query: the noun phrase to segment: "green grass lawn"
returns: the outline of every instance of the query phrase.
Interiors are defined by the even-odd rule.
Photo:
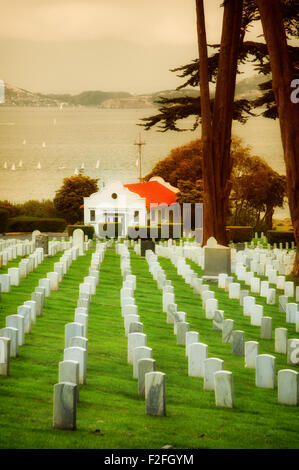
[[[191,331],[199,331],[199,340],[207,344],[209,357],[217,357],[224,360],[224,368],[232,372],[234,379],[235,405],[234,409],[216,408],[214,392],[203,391],[203,379],[188,377],[185,347],[177,344],[172,325],[166,323],[166,315],[162,310],[162,293],[149,272],[147,261],[131,251],[132,273],[138,277],[135,297],[148,346],[152,348],[157,370],[166,373],[167,415],[162,417],[145,415],[145,399],[138,396],[138,382],[133,377],[133,366],[127,364],[127,339],[124,334],[124,326],[120,305],[120,290],[123,281],[120,269],[120,256],[108,248],[100,270],[100,282],[90,304],[88,331],[88,360],[86,385],[80,385],[80,398],[77,408],[77,431],[56,430],[52,428],[53,387],[58,381],[58,363],[63,360],[65,324],[73,321],[79,293],[79,285],[88,273],[92,251],[74,261],[59,286],[47,299],[42,316],[38,318],[30,334],[25,335],[25,345],[19,348],[19,357],[11,359],[10,376],[0,378],[0,449],[158,449],[167,444],[179,449],[299,449],[299,408],[279,405],[277,401],[277,390],[255,388],[255,371],[244,367],[244,357],[231,356],[231,345],[221,343],[221,332],[213,330],[212,321],[205,318],[200,299],[178,274],[169,259],[159,258],[160,263],[174,287],[178,310],[186,312]],[[235,320],[235,329],[245,330],[245,341],[255,340],[260,342],[260,353],[274,354],[277,359],[277,369],[288,368],[299,370],[297,366],[288,366],[285,355],[274,353],[274,340],[260,340],[260,327],[251,326],[249,318],[244,316],[238,301],[228,299],[228,294],[211,284],[225,317]],[[5,316],[16,312],[17,306],[29,299],[40,278],[46,276],[62,253],[48,259],[8,294],[3,294],[0,303],[0,328],[5,327]],[[273,317],[273,328],[286,326],[283,314],[278,313],[278,306],[266,306],[259,297],[257,303],[265,305],[265,313]],[[296,337],[295,326],[288,324],[289,337]],[[201,275],[201,269],[190,261],[191,267]]]

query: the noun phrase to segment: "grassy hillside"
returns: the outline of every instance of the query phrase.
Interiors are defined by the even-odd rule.
[[[166,315],[162,310],[162,294],[149,272],[146,260],[131,252],[132,273],[138,277],[135,297],[148,346],[152,348],[157,370],[166,373],[167,417],[146,416],[144,399],[139,397],[137,381],[133,379],[132,366],[127,364],[127,346],[120,306],[120,289],[122,285],[120,258],[113,249],[107,249],[100,271],[100,282],[92,299],[89,312],[87,384],[80,386],[80,398],[77,408],[77,431],[61,431],[52,429],[53,385],[58,382],[58,363],[63,360],[64,338],[64,324],[74,321],[74,313],[79,293],[79,285],[87,274],[91,259],[91,251],[73,262],[57,291],[53,291],[46,301],[42,317],[38,317],[30,333],[25,336],[25,345],[19,348],[19,357],[11,360],[10,377],[0,377],[0,449],[157,449],[167,445],[183,449],[298,449],[299,407],[282,406],[277,403],[277,390],[255,388],[255,371],[244,367],[244,357],[231,356],[231,344],[222,344],[220,332],[213,330],[211,320],[205,319],[200,299],[178,274],[169,260],[160,258],[160,263],[174,287],[178,310],[186,312],[191,331],[198,331],[200,341],[208,344],[209,357],[218,357],[224,360],[224,368],[233,372],[235,393],[235,409],[216,408],[214,392],[203,391],[203,379],[188,377],[185,347],[177,345],[172,325],[166,324]],[[8,294],[3,294],[0,303],[0,328],[5,327],[5,315],[16,313],[17,306],[29,298],[40,278],[50,271],[60,255],[48,259]],[[210,288],[215,290],[219,305],[225,312],[225,318],[235,319],[235,329],[245,330],[245,340],[260,341],[260,353],[274,354],[274,340],[260,340],[260,327],[251,326],[248,318],[243,316],[239,301],[228,299],[228,295],[214,285]],[[273,317],[273,328],[284,325],[284,315],[279,313],[277,306],[264,306],[267,314]],[[277,360],[277,370],[288,367],[285,355],[275,353]],[[288,325],[289,337],[295,337],[295,325]],[[200,274],[201,270],[191,262],[192,268]]]

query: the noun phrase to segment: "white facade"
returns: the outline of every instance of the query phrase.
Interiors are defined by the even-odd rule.
[[[88,197],[84,197],[84,224],[89,225],[93,225],[95,230],[95,234],[99,236],[99,223],[112,222],[120,222],[122,226],[122,232],[119,236],[126,236],[128,230],[128,226],[140,225],[143,226],[147,224],[147,216],[146,199],[131,191],[125,187],[119,182],[114,182]]]

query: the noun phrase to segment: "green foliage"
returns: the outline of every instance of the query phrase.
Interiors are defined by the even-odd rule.
[[[39,200],[29,200],[23,203],[12,203],[6,200],[0,201],[0,208],[8,211],[10,217],[24,216],[46,218],[60,217],[59,216],[52,200],[46,199],[48,200],[37,201]]]
[[[275,207],[283,207],[286,194],[286,176],[280,175],[269,166],[264,159],[257,156],[250,156],[250,148],[246,148],[241,152],[237,152],[232,155],[233,163],[231,178],[232,186],[232,190],[230,196],[231,214],[230,218],[232,225],[251,224],[257,230],[263,231],[267,228],[272,228],[272,218]]]
[[[48,199],[49,200],[44,200],[40,201],[36,200],[30,200],[20,205],[20,209],[21,215],[29,216],[34,217],[48,218],[59,217],[59,215],[54,205],[53,201]]]
[[[295,230],[290,231],[268,230],[266,233],[267,238],[269,243],[271,244],[278,243],[284,243],[289,242],[287,243],[295,242],[294,231]]]
[[[0,233],[5,233],[7,228],[8,216],[9,215],[8,211],[5,210],[0,208]]]
[[[91,225],[82,225],[76,224],[78,225],[68,225],[66,228],[68,235],[70,236],[72,235],[74,230],[79,228],[79,229],[83,230],[84,234],[88,236],[89,239],[93,239],[94,235],[94,227]]]
[[[144,177],[145,181],[147,181],[154,176],[159,176],[172,185],[178,187],[179,183],[184,184],[183,182],[189,181],[195,183],[197,180],[202,179],[202,144],[201,139],[197,139],[185,145],[175,148],[171,150],[169,156],[158,162],[149,174]]]
[[[177,194],[177,203],[181,204],[186,203],[196,203],[203,202],[203,182],[200,178],[194,182],[187,180],[188,181],[179,180],[177,186],[179,190]]]
[[[59,218],[39,218],[21,216],[8,219],[7,230],[9,232],[31,232],[35,230],[39,230],[42,232],[61,232],[65,231],[66,223],[65,219]]]
[[[231,143],[232,172],[231,176],[230,211],[228,218],[228,225],[250,225],[257,230],[263,230],[272,228],[272,217],[275,207],[283,207],[286,190],[286,178],[276,172],[267,164],[265,160],[257,156],[251,156],[250,147],[242,145],[241,139],[234,137]],[[203,162],[201,138],[177,148],[171,150],[170,154],[164,159],[159,161],[152,170],[145,178],[146,181],[155,176],[159,176],[172,185],[178,188],[177,203],[198,203],[203,201],[202,160]]]
[[[98,191],[97,183],[98,179],[92,179],[88,176],[80,175],[64,178],[62,187],[57,191],[54,200],[54,206],[63,218],[64,217],[69,224],[73,224],[77,222],[83,221],[83,209],[81,207],[84,201],[83,197],[87,197]]]
[[[226,227],[227,239],[228,241],[237,242],[245,242],[245,241],[249,242],[253,238],[254,232],[253,228],[249,226],[228,226]]]
[[[6,210],[8,213],[8,217],[16,217],[20,215],[21,215],[21,205],[19,204],[14,204],[7,200],[2,200],[4,201],[0,201],[0,209]]]

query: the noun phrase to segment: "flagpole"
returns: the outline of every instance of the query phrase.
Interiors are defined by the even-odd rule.
[[[133,144],[138,146],[139,154],[139,178],[139,182],[142,182],[142,177],[141,160],[141,151],[142,145],[145,145],[145,142],[142,142],[141,139],[141,135],[139,132],[139,141]]]

